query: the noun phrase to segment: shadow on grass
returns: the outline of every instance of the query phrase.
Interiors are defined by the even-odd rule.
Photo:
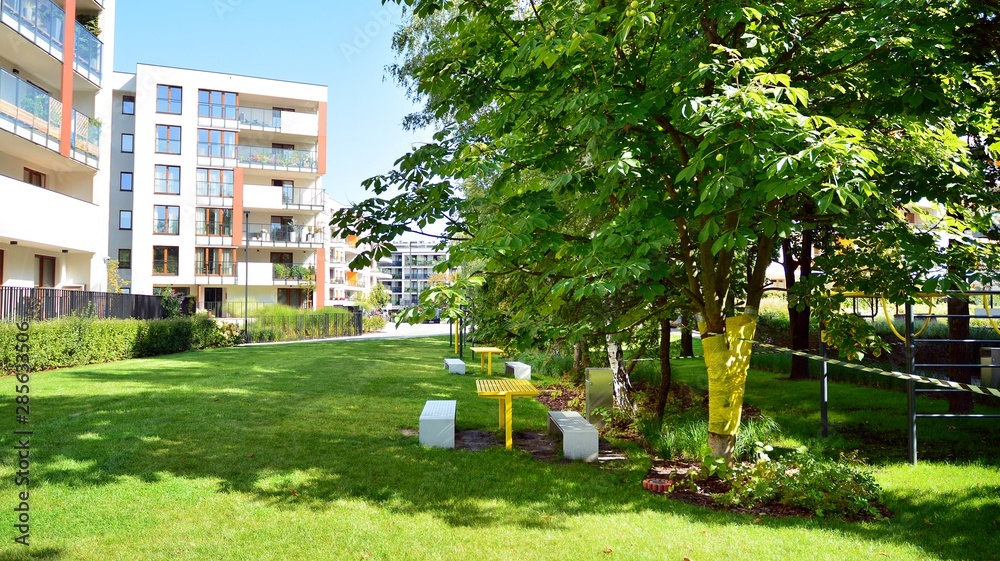
[[[36,432],[48,441],[36,459],[38,482],[74,486],[101,486],[129,476],[147,482],[161,481],[162,475],[219,480],[218,493],[242,493],[280,508],[327,509],[332,502],[353,496],[401,514],[429,514],[455,527],[477,528],[513,525],[526,528],[562,528],[568,516],[645,512],[680,515],[704,525],[746,525],[751,517],[707,510],[647,494],[640,485],[647,466],[639,461],[604,470],[587,464],[541,464],[522,452],[491,449],[477,452],[421,448],[416,437],[401,435],[399,426],[415,426],[423,403],[429,396],[450,395],[459,400],[458,428],[496,430],[496,402],[477,398],[471,378],[446,375],[437,363],[447,351],[447,340],[275,346],[191,353],[154,360],[63,371],[65,393],[41,392],[31,400],[38,422]],[[870,541],[888,540],[914,545],[949,559],[972,559],[982,555],[982,534],[969,526],[986,526],[1000,518],[1000,486],[988,485],[952,494],[892,493],[885,498],[899,516],[889,524],[853,524],[816,520],[763,520],[761,526],[832,530]],[[545,421],[539,404],[517,404],[514,422],[540,425]],[[114,392],[123,383],[132,390]],[[933,526],[923,522],[933,514]]]

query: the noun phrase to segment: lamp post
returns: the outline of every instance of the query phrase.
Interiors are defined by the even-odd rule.
[[[246,343],[250,342],[248,326],[249,287],[249,247],[250,243],[249,232],[249,211],[244,211],[244,230],[245,248],[244,271],[245,290],[244,309],[244,338]]]

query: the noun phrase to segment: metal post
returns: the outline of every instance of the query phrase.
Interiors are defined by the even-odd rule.
[[[244,272],[245,284],[244,317],[244,339],[246,343],[251,342],[248,327],[249,284],[249,247],[250,243],[249,232],[249,211],[244,211],[244,227],[245,249],[245,268]]]
[[[915,466],[917,462],[916,392],[916,383],[911,380],[907,382],[908,424],[908,455],[910,463]],[[908,302],[905,307],[905,342],[906,374],[914,374],[914,366],[913,317],[913,309],[912,304]]]
[[[821,412],[821,436],[824,438],[828,437],[829,429],[828,407],[829,403],[829,395],[828,384],[829,376],[827,359],[827,346],[823,339],[825,324],[821,324],[821,353],[824,360],[821,363],[820,397],[821,401],[820,414]]]

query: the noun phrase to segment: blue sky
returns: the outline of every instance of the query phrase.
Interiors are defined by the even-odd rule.
[[[342,203],[356,202],[369,197],[360,185],[363,179],[388,171],[396,159],[410,149],[413,143],[429,140],[431,132],[405,133],[401,126],[402,117],[414,109],[400,88],[385,76],[385,66],[393,61],[391,39],[400,22],[400,10],[394,3],[384,6],[377,0],[177,0],[118,0],[116,14],[115,71],[134,72],[137,62],[327,85],[329,89],[328,172],[323,182],[328,192]]]

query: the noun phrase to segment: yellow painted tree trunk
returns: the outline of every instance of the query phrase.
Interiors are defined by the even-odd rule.
[[[739,429],[745,386],[757,320],[756,313],[746,313],[726,320],[726,329],[724,334],[713,334],[702,339],[708,378],[709,408],[709,437],[708,442],[714,456],[725,458],[728,465],[733,465],[734,459],[735,439]]]

